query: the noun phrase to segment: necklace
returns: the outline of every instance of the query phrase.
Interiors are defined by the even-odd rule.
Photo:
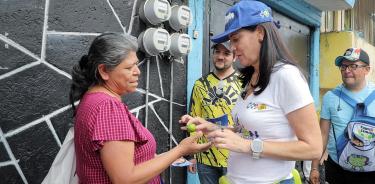
[[[256,78],[254,75],[250,78],[252,79],[249,81],[251,87],[255,87],[257,85],[259,77],[259,75],[256,75]]]
[[[102,86],[113,95],[117,98],[121,99],[121,96],[108,87],[106,84],[103,84]]]
[[[241,95],[244,100],[245,98],[253,93],[255,89],[257,82],[258,84],[259,75],[256,76],[256,78],[253,76],[255,75],[253,75],[245,87],[245,88],[242,94]]]

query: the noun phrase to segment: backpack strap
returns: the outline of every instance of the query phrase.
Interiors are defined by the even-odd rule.
[[[372,92],[372,93],[367,97],[363,103],[364,105],[364,114],[367,114],[367,108],[372,102],[373,101],[375,100],[375,90],[373,91]]]
[[[375,99],[375,90],[365,99],[363,103],[359,103],[355,100],[350,97],[346,94],[341,91],[343,90],[335,89],[331,91],[340,98],[342,99],[352,107],[354,108],[354,111],[355,115],[367,115],[367,108]]]
[[[343,92],[342,93],[342,89],[336,89],[338,88],[331,90],[332,93],[339,97],[339,101],[341,99],[345,101],[347,103],[353,108],[354,112],[353,116],[354,116],[358,113],[356,113],[357,109],[356,107],[357,105],[357,101],[353,99]],[[331,121],[331,124],[333,132],[335,143],[336,152],[337,156],[337,160],[339,160],[339,155],[337,145],[337,136],[335,132],[335,127],[333,123]]]
[[[332,92],[340,98],[342,99],[352,107],[355,108],[358,102],[350,97],[346,94],[341,91],[343,90],[335,89],[330,91],[332,91]]]

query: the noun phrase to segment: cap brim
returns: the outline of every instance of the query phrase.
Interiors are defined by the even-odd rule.
[[[342,60],[345,58],[342,56],[338,56],[335,61],[335,65],[337,66],[341,66]]]
[[[344,59],[348,61],[355,62],[359,60],[353,60],[352,58],[345,56],[338,56],[335,61],[335,65],[337,66],[341,66],[341,64]]]
[[[226,49],[230,51],[231,49],[229,45],[224,44],[222,44],[226,42],[224,42],[220,43],[215,43],[211,46],[211,50],[212,49],[216,48],[219,44],[223,45]]]
[[[241,28],[236,29],[228,30],[220,34],[216,35],[211,38],[211,42],[212,41],[216,43],[220,43],[225,42],[229,40],[229,34],[230,34],[238,30],[239,29]]]

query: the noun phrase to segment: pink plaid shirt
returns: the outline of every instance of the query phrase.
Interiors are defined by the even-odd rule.
[[[105,141],[113,141],[117,140],[130,141],[134,142],[135,146],[134,155],[134,165],[138,164],[154,158],[156,151],[156,143],[154,138],[151,133],[147,130],[135,116],[129,112],[127,106],[115,98],[100,92],[96,92],[94,93],[88,93],[83,96],[77,109],[75,120],[75,139],[74,137],[77,163],[77,174],[79,178],[79,183],[98,184],[111,184],[110,180],[101,161],[99,150],[102,148]],[[148,182],[151,184],[160,184],[160,179],[159,176]]]

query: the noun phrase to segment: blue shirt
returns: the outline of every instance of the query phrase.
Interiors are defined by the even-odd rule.
[[[331,125],[328,140],[327,149],[330,156],[336,163],[338,163],[336,147],[335,142],[336,144],[332,126],[334,126],[335,134],[337,139],[343,133],[348,123],[351,119],[354,112],[352,107],[343,100],[329,90],[323,97],[322,106],[320,117],[331,122]],[[363,102],[372,91],[375,90],[375,86],[372,84],[367,84],[365,88],[358,92],[352,92],[347,89],[342,85],[339,85],[336,89],[340,90],[344,93],[358,102]],[[375,100],[367,108],[367,115],[375,117]]]

